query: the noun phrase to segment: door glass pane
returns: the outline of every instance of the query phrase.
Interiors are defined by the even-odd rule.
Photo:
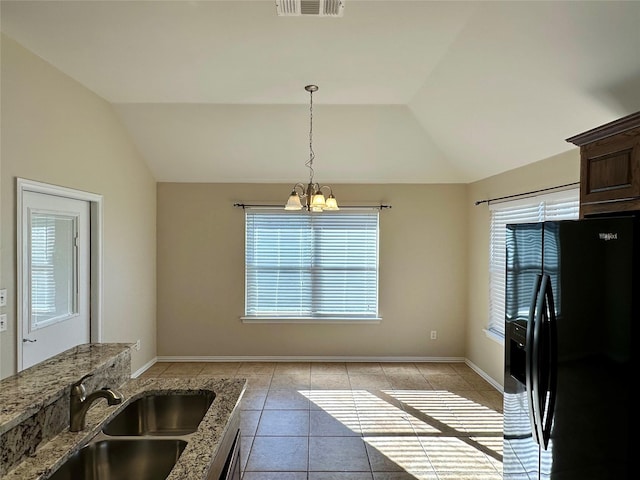
[[[77,280],[76,267],[77,263],[75,241],[77,234],[77,221],[75,216],[31,212],[30,232],[31,286],[30,324],[32,330],[66,319],[77,313]]]

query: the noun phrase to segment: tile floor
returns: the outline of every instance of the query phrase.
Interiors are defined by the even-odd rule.
[[[247,378],[248,386],[242,401],[241,419],[243,480],[496,480],[502,478],[502,395],[464,363],[294,363],[240,362],[236,363],[157,363],[142,376],[229,376]]]

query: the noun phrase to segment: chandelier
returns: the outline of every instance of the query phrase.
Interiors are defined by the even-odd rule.
[[[313,137],[313,93],[318,90],[318,86],[314,85],[306,85],[305,89],[310,95],[310,115],[309,148],[310,152],[309,157],[305,164],[309,170],[309,179],[308,184],[300,183],[295,184],[285,206],[285,210],[302,210],[303,208],[311,212],[334,211],[339,209],[336,199],[333,195],[331,187],[314,182],[314,171],[313,164],[315,156],[312,145]],[[329,196],[325,198],[323,190],[328,191]]]

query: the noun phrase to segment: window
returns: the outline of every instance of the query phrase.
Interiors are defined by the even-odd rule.
[[[30,216],[30,230],[29,234],[30,246],[31,318],[31,328],[35,329],[45,327],[53,323],[65,320],[78,312],[77,301],[78,282],[77,273],[77,251],[75,247],[78,234],[77,217],[73,215],[62,215],[32,210]]]
[[[579,212],[579,189],[572,189],[513,201],[491,204],[490,245],[490,276],[489,287],[490,291],[488,332],[504,340],[505,304],[506,235],[506,224],[540,222],[550,220],[573,219],[578,218]]]
[[[378,211],[345,211],[316,214],[246,209],[245,274],[245,319],[338,320],[378,319]]]

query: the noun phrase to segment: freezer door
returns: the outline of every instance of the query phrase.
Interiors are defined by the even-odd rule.
[[[633,274],[637,260],[634,256],[634,244],[637,240],[635,220],[628,218],[604,218],[576,221],[546,222],[544,228],[544,273],[550,277],[555,302],[556,334],[556,395],[550,439],[547,449],[540,449],[540,478],[552,480],[580,480],[625,479],[631,478],[629,457],[631,378],[637,363],[632,357]]]

